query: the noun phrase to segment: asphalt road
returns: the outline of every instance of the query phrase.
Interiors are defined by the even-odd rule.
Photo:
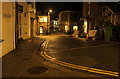
[[[49,37],[46,39],[50,39],[47,50],[47,54],[52,57],[59,60],[70,63],[77,65],[79,65],[89,67],[101,69],[113,71],[118,71],[118,43],[116,42],[111,42],[107,43],[103,41],[92,40],[86,41],[85,41],[81,39],[71,37],[62,35],[53,35]]]

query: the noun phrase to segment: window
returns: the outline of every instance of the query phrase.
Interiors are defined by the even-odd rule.
[[[31,4],[31,2],[27,2],[27,4]]]

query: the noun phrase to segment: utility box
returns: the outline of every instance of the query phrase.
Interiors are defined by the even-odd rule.
[[[108,42],[110,41],[112,35],[113,27],[105,27],[104,30],[105,41]]]

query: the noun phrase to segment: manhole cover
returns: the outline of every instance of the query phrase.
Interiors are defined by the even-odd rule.
[[[30,59],[30,57],[24,57],[23,60],[25,60],[25,61]]]
[[[30,74],[39,74],[44,72],[48,70],[49,69],[43,66],[36,66],[38,67],[33,67],[28,69],[27,72]]]

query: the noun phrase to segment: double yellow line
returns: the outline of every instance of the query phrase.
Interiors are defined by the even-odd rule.
[[[41,54],[41,56],[48,60],[49,60],[57,64],[71,68],[76,69],[82,70],[95,73],[107,75],[118,77],[119,73],[117,72],[110,71],[104,70],[93,68],[86,67],[84,66],[76,65],[68,63],[61,61],[58,60],[49,56],[50,55],[47,55],[46,51],[42,51]],[[46,43],[45,48],[46,49],[48,44],[49,43]]]

